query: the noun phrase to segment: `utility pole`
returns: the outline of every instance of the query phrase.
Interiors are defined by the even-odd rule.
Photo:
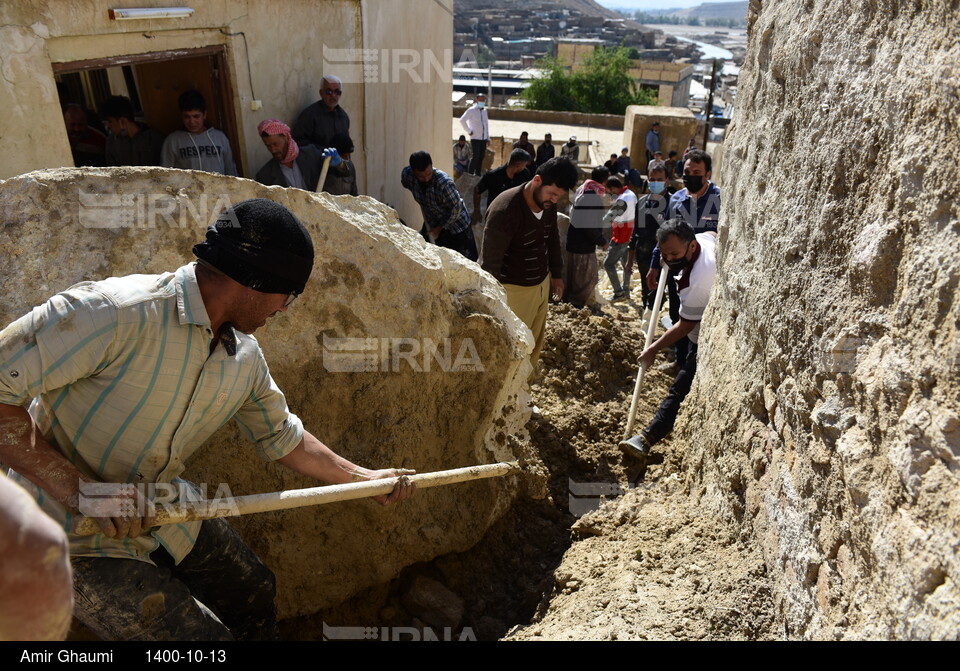
[[[705,113],[705,119],[706,123],[704,131],[703,142],[703,148],[706,152],[710,126],[710,118],[712,110],[714,90],[716,85],[717,63],[717,59],[713,60],[711,79]]]

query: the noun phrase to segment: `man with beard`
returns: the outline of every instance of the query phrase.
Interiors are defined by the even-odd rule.
[[[286,187],[293,187],[311,191],[317,191],[319,178],[321,173],[324,156],[323,150],[312,145],[299,146],[291,136],[291,129],[281,121],[274,119],[268,119],[260,123],[257,128],[259,135],[272,157],[256,174],[256,181],[266,185],[276,185]]]
[[[86,111],[78,104],[72,103],[65,106],[63,116],[67,131],[75,166],[103,166],[105,158],[106,136],[98,130],[88,125]]]
[[[535,345],[530,361],[535,370],[543,342],[549,297],[559,301],[563,294],[563,262],[557,223],[556,203],[577,184],[577,167],[565,158],[552,158],[538,168],[533,178],[526,184],[509,189],[500,194],[487,209],[480,265],[500,282],[506,291],[509,308],[533,331]]]

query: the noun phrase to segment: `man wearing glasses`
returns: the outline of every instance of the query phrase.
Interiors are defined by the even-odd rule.
[[[339,103],[342,92],[342,84],[340,78],[332,75],[325,75],[319,92],[322,99],[305,108],[298,117],[292,128],[293,139],[301,146],[312,145],[322,148],[332,147],[332,138],[338,134],[349,135],[350,120],[348,115]]]
[[[11,468],[11,476],[32,493],[45,512],[68,529],[78,507],[96,517],[102,533],[85,537],[69,534],[75,593],[75,616],[105,640],[192,640],[273,639],[277,637],[274,575],[223,519],[187,522],[153,528],[155,511],[150,495],[177,488],[183,501],[193,486],[180,479],[186,461],[220,426],[233,419],[261,457],[325,482],[337,483],[393,477],[413,472],[400,469],[367,470],[336,454],[304,428],[273,379],[254,334],[306,288],[315,254],[309,231],[288,209],[268,199],[251,199],[226,209],[208,229],[205,240],[192,248],[199,261],[162,275],[139,275],[75,284],[0,331],[0,460]],[[110,497],[120,500],[115,507],[94,512],[83,508],[83,494],[98,483],[117,483]],[[409,498],[415,488],[401,479],[391,494],[377,499],[386,505]]]

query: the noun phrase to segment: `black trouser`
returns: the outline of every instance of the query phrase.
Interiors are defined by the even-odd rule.
[[[230,640],[279,640],[276,618],[274,575],[224,519],[203,521],[194,549],[177,565],[162,546],[150,556],[157,566],[133,559],[103,558],[73,558],[73,569],[76,617],[105,640],[187,641]]]
[[[689,353],[683,361],[665,400],[660,405],[652,421],[642,432],[648,445],[653,446],[661,440],[672,431],[681,404],[691,388],[692,382],[696,373],[697,345],[692,343],[689,347]]]
[[[636,245],[634,251],[634,262],[641,275],[640,283],[642,303],[643,307],[652,309],[656,294],[655,290],[648,289],[646,276],[650,266],[650,259],[652,251],[656,243],[652,233],[648,233],[644,231]]]
[[[437,245],[451,249],[460,253],[467,258],[473,261],[478,261],[478,252],[472,230],[469,226],[465,230],[459,233],[451,234],[446,229],[442,229],[436,241]]]
[[[668,273],[667,278],[667,285],[669,296],[669,312],[672,323],[677,324],[680,320],[680,301],[675,277],[672,273]],[[692,344],[688,337],[685,336],[675,343],[676,361],[678,366],[685,360]]]
[[[488,140],[478,140],[472,139],[471,141],[472,157],[469,169],[469,172],[475,175],[481,175],[483,162],[485,155],[486,147],[488,143]]]

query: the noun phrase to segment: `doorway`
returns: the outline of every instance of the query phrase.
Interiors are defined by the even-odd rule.
[[[192,49],[150,53],[53,64],[61,107],[74,102],[87,110],[88,124],[106,133],[97,111],[107,98],[114,95],[126,96],[131,100],[138,120],[165,135],[183,128],[177,102],[181,94],[192,89],[198,90],[206,99],[208,124],[223,131],[229,138],[240,176],[244,175],[234,101],[227,63],[225,46],[218,45]]]

